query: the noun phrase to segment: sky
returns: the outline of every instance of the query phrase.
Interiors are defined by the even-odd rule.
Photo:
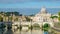
[[[0,8],[40,8],[44,6],[48,8],[60,8],[60,0],[0,0]]]
[[[32,9],[38,8],[36,9],[40,8],[39,9],[44,6],[47,8],[60,8],[60,0],[0,0],[0,8],[31,8],[29,9],[34,8]],[[24,11],[24,13],[25,13],[25,12]]]

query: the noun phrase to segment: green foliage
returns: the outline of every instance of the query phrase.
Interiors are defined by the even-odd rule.
[[[46,23],[46,25],[45,23],[43,27],[45,28],[49,27],[49,24]]]
[[[43,29],[44,31],[48,31],[50,27],[50,25],[46,23],[45,25],[44,23]]]
[[[11,22],[13,18],[12,17],[13,15],[18,16],[19,16],[19,12],[15,12],[17,11],[13,12],[5,12],[5,16],[9,17],[8,18],[8,22],[10,20]],[[9,16],[12,14],[12,16],[10,18]]]
[[[57,16],[51,16],[52,19],[57,18],[59,17]]]
[[[7,16],[10,16],[10,12],[5,12],[6,17]]]
[[[58,17],[59,22],[60,21],[60,17]]]
[[[1,10],[0,14],[4,13],[2,12]]]
[[[19,16],[19,12],[15,12],[17,11],[11,13],[15,14],[13,15]]]
[[[9,15],[13,14],[17,16],[19,15],[19,12],[15,12],[17,11],[13,12],[5,12],[6,16],[11,16]]]
[[[13,14],[17,16],[20,16],[18,15],[22,16],[23,15],[18,13],[20,12],[15,11],[14,12],[0,12],[0,14],[3,14],[4,13],[5,16],[11,16],[9,15]]]
[[[60,12],[58,12],[59,17],[60,16]]]
[[[51,16],[52,19],[57,18],[58,18],[59,22],[60,20],[60,12],[58,12],[58,16]]]
[[[58,17],[59,15],[58,19],[60,22],[60,12],[58,12]]]

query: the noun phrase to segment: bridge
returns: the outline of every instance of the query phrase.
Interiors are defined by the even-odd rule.
[[[17,25],[19,28],[21,24],[23,28],[25,25],[32,26],[30,25],[34,26],[32,25],[37,24],[41,27],[45,24],[47,23],[48,24],[52,27],[54,27],[54,26],[53,22],[15,22],[11,25],[14,27],[14,25]]]

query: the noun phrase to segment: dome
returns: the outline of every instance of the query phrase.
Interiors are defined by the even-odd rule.
[[[40,14],[41,13],[47,13],[46,9],[47,8],[43,7],[42,6]]]

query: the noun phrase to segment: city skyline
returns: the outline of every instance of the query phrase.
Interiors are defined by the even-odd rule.
[[[36,14],[41,11],[40,10],[44,5],[46,7],[48,11],[46,11],[53,14],[58,12],[59,10],[60,12],[60,3],[59,5],[60,1],[60,0],[3,0],[5,1],[1,0],[0,1],[0,11],[17,11],[24,15],[26,15]],[[27,13],[28,13],[29,14],[27,14]]]

